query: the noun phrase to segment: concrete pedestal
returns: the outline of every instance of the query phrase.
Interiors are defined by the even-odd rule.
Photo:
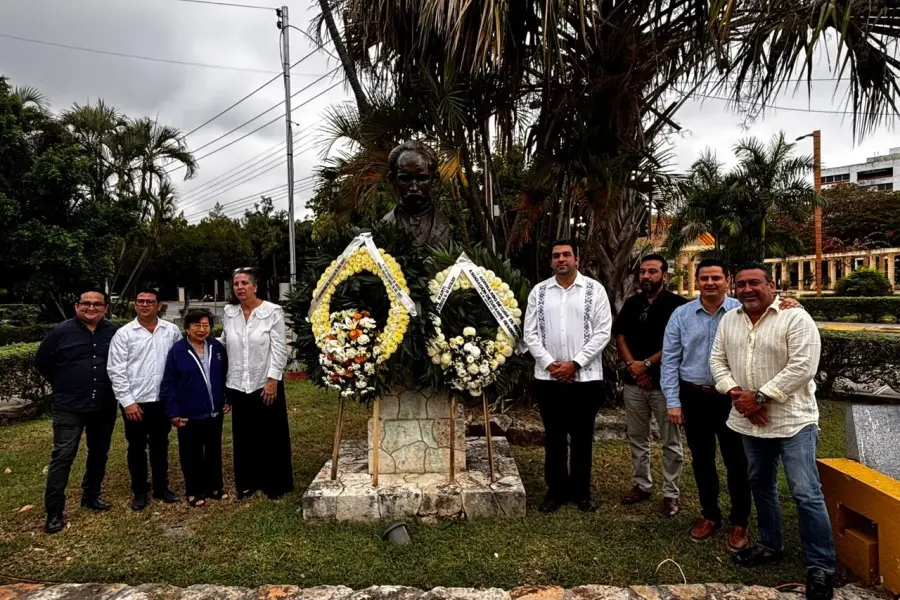
[[[363,522],[381,520],[419,519],[426,521],[450,519],[501,518],[520,518],[525,516],[526,496],[523,484],[506,438],[492,438],[496,481],[491,485],[488,473],[487,446],[485,438],[467,439],[466,470],[457,474],[455,484],[450,483],[445,473],[379,474],[379,488],[373,488],[368,466],[369,452],[364,441],[347,441],[342,444],[336,481],[330,479],[331,461],[327,461],[302,497],[302,518]]]

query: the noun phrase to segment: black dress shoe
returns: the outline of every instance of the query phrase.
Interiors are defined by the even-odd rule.
[[[598,510],[598,506],[596,502],[591,499],[586,499],[588,500],[583,500],[577,503],[577,507],[579,511],[586,512],[595,512]]]
[[[164,493],[154,493],[153,496],[154,499],[160,500],[167,504],[175,504],[181,501],[180,497],[176,495],[173,491],[167,489]]]
[[[59,532],[65,528],[65,520],[61,512],[56,514],[48,514],[44,529],[47,534],[54,534]]]
[[[109,503],[99,498],[93,498],[91,499],[83,499],[81,503],[81,507],[97,511],[109,511],[112,507]]]
[[[539,505],[538,511],[544,514],[549,514],[557,511],[561,507],[562,503],[552,498],[547,498]]]
[[[758,545],[755,545],[741,551],[733,554],[733,559],[736,564],[746,567],[753,567],[767,565],[777,565],[781,563],[783,558],[783,551],[779,550],[769,550]]]
[[[250,498],[256,494],[257,490],[245,490],[237,493],[236,498],[238,502],[246,500]]]
[[[138,512],[138,511],[142,511],[146,508],[148,501],[147,494],[135,494],[132,501],[131,506],[131,510]]]
[[[806,579],[806,596],[807,600],[832,600],[834,593],[834,575],[819,568],[811,568],[807,570]]]

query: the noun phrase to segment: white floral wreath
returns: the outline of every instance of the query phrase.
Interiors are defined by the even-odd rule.
[[[322,289],[337,266],[337,260],[333,261],[319,279],[313,297],[317,297],[322,292],[320,302],[310,318],[312,330],[317,344],[321,350],[326,351],[327,337],[332,328],[332,315],[330,309],[331,298],[338,286],[347,279],[364,271],[371,272],[384,281],[382,273],[365,247],[360,247],[349,256],[343,267],[330,282],[326,289]],[[376,360],[376,365],[386,361],[395,353],[402,341],[409,325],[409,314],[394,291],[386,284],[390,305],[388,317],[383,331],[377,335],[372,353]],[[379,252],[386,264],[389,271],[403,292],[408,295],[409,289],[402,271],[395,259],[379,248]]]
[[[473,327],[465,327],[462,335],[447,339],[444,334],[440,317],[432,313],[431,318],[435,328],[435,334],[429,341],[428,354],[434,364],[440,365],[453,388],[460,391],[467,391],[474,396],[482,395],[482,389],[495,381],[499,369],[514,352],[516,342],[499,326],[494,340],[485,340],[479,336]],[[518,326],[522,315],[514,294],[507,283],[503,282],[495,273],[480,266],[477,267],[499,299],[503,306],[507,308]],[[429,291],[432,302],[436,301],[439,293],[453,267],[451,266],[437,274],[429,283]],[[472,289],[472,285],[464,270],[453,284],[452,291]]]

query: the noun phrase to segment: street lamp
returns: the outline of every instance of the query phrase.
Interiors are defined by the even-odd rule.
[[[822,207],[818,202],[814,210],[814,226],[815,248],[816,259],[815,266],[816,293],[818,297],[822,295]],[[813,137],[814,175],[814,188],[817,198],[821,191],[821,130],[816,130],[811,133],[795,138],[798,142],[809,137]],[[802,268],[799,277],[802,282]]]

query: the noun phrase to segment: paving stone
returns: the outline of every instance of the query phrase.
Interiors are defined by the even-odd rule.
[[[291,585],[268,585],[255,589],[209,585],[196,585],[183,589],[161,584],[149,584],[130,587],[119,584],[102,584],[89,583],[52,585],[20,584],[0,586],[0,600],[253,600],[641,600],[796,600],[802,596],[791,593],[782,593],[773,588],[727,584],[615,587],[599,585],[584,585],[567,590],[557,586],[520,586],[508,592],[497,588],[482,589],[437,587],[429,591],[400,586],[374,586],[358,591],[342,586],[326,586],[303,588]],[[851,584],[835,590],[835,600],[887,600],[891,597],[886,593]]]

